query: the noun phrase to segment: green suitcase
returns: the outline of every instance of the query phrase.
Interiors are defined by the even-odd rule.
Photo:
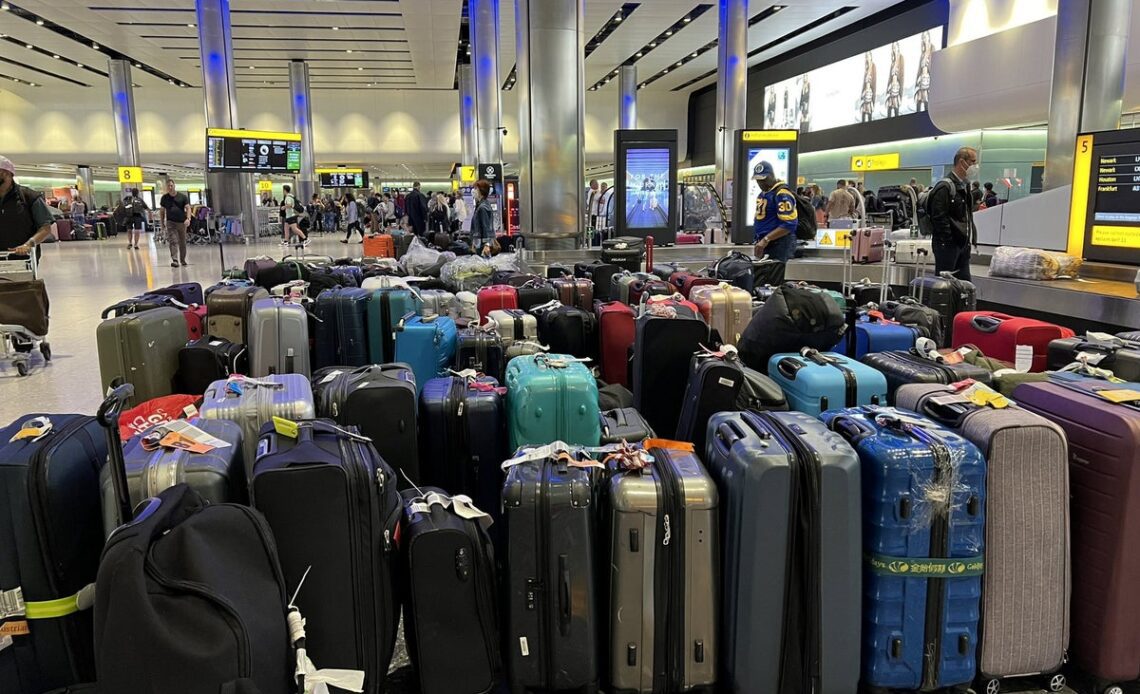
[[[174,393],[174,381],[178,368],[178,353],[188,340],[187,324],[182,311],[175,308],[163,307],[137,313],[131,313],[104,321],[97,327],[97,346],[102,385],[105,391],[116,378],[134,385],[134,394],[130,406],[158,397]]]
[[[601,435],[597,384],[589,368],[570,355],[536,354],[512,358],[507,368],[509,442],[512,450],[524,445],[544,445],[559,440],[572,445],[598,446]]]

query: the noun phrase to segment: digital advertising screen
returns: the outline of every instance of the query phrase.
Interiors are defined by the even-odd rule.
[[[207,169],[211,172],[228,172],[296,174],[300,172],[301,160],[301,135],[292,133],[215,129],[207,129]]]
[[[369,187],[369,176],[367,172],[361,170],[345,169],[318,169],[319,185],[323,188],[350,188],[361,189]]]
[[[756,165],[765,161],[772,165],[778,179],[787,183],[789,178],[789,164],[791,153],[791,147],[778,147],[774,148],[748,148],[747,169],[748,177],[748,199],[755,201],[762,190],[752,177],[752,173]],[[755,221],[755,205],[745,205],[743,210],[745,223],[748,227],[752,227]]]
[[[928,110],[931,91],[931,65],[933,52],[943,46],[943,28],[940,26],[765,87],[764,126],[769,129],[797,129],[803,133],[874,121]]]
[[[675,244],[679,203],[674,199],[677,195],[677,130],[616,130],[615,135],[615,210],[614,221],[617,234],[643,237],[652,235],[657,245]]]
[[[1120,130],[1079,135],[1077,139],[1074,160],[1074,177],[1071,207],[1068,252],[1091,261],[1140,265],[1140,134],[1133,130]]]

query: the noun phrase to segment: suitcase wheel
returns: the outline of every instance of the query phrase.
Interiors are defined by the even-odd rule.
[[[1119,685],[1109,685],[1102,690],[1102,694],[1124,694],[1124,689]]]
[[[1066,679],[1063,674],[1057,673],[1050,678],[1047,687],[1050,692],[1060,692],[1064,690],[1066,685]]]

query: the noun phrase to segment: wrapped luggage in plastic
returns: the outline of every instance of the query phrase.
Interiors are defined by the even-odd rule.
[[[1079,258],[1065,253],[1028,248],[1002,246],[995,250],[990,263],[990,275],[994,277],[1006,277],[1035,280],[1053,280],[1065,277],[1076,277],[1083,261]]]
[[[447,252],[441,252],[427,246],[419,237],[413,239],[406,254],[400,260],[401,266],[408,275],[417,276],[439,276],[441,266],[455,258],[454,254]]]
[[[455,259],[444,265],[440,273],[441,280],[454,291],[476,291],[487,283],[496,269],[487,259],[477,256],[464,256]]]

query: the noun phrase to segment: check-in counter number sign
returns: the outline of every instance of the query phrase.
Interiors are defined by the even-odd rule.
[[[143,179],[143,175],[141,167],[118,167],[118,177],[119,183],[130,184],[137,184],[141,183]]]

